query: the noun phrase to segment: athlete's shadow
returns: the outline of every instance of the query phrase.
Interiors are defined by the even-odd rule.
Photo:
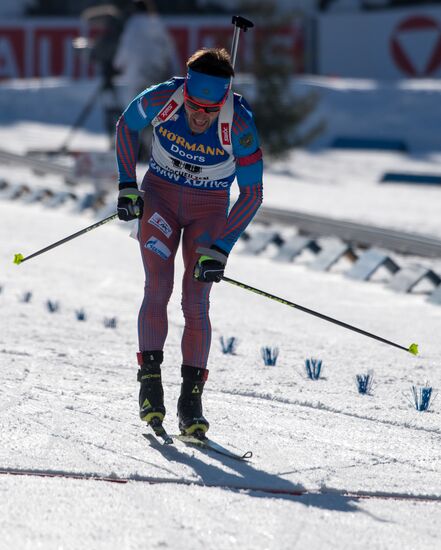
[[[198,448],[194,446],[177,443],[176,445],[164,445],[151,434],[143,434],[152,447],[163,454],[168,460],[182,464],[192,468],[199,478],[202,486],[244,490],[248,491],[249,496],[260,498],[269,498],[284,499],[323,509],[345,512],[353,512],[360,511],[357,505],[357,498],[336,494],[308,494],[304,486],[296,484],[277,475],[269,473],[255,467],[250,461],[238,460],[227,457],[213,451]],[[214,462],[207,463],[198,456],[203,454],[221,463],[225,468],[220,468]],[[189,483],[196,483],[192,479]]]

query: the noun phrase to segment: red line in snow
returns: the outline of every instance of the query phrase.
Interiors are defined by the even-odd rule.
[[[58,478],[79,480],[86,481],[97,481],[113,483],[126,484],[130,482],[140,482],[150,484],[173,484],[204,487],[253,492],[259,492],[276,495],[296,496],[300,497],[317,496],[329,497],[331,496],[345,498],[349,500],[354,500],[358,499],[363,500],[373,499],[384,500],[397,500],[415,502],[415,501],[428,502],[441,502],[441,496],[419,494],[421,495],[386,492],[350,491],[326,489],[318,491],[304,489],[286,488],[255,487],[231,484],[221,485],[214,483],[195,482],[187,480],[180,479],[144,477],[140,476],[126,477],[118,477],[106,476],[90,473],[77,473],[68,471],[34,470],[0,468],[0,475],[23,476],[50,478]]]
[[[128,483],[131,479],[97,475],[95,474],[79,473],[64,471],[55,471],[33,470],[25,470],[11,469],[5,468],[7,469],[0,469],[0,475],[25,476],[51,478],[59,478],[83,480],[103,481],[123,484]]]

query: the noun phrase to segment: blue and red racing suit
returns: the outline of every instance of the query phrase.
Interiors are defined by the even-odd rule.
[[[193,269],[199,256],[196,250],[199,246],[216,246],[228,253],[252,219],[262,202],[263,163],[258,137],[250,108],[242,97],[231,92],[216,121],[202,134],[192,134],[188,125],[184,107],[180,99],[184,78],[176,78],[149,88],[140,94],[131,102],[118,121],[116,144],[120,185],[136,181],[136,162],[139,143],[139,131],[150,124],[154,126],[151,158],[141,188],[144,192],[144,211],[138,234],[145,273],[145,291],[138,321],[139,350],[163,350],[168,329],[167,306],[173,289],[174,261],[182,232],[182,250],[185,269],[183,278],[182,303],[185,325],[182,340],[183,364],[201,368],[206,368],[211,340],[211,328],[209,316],[209,295],[212,285],[194,280]],[[238,198],[229,212],[230,187],[236,177],[240,193]]]

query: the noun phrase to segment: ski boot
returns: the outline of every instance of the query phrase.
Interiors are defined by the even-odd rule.
[[[209,422],[203,417],[202,402],[201,398],[205,382],[208,376],[208,370],[191,366],[183,365],[181,369],[181,374],[183,379],[181,387],[181,393],[178,402],[178,409],[179,429],[183,435],[194,435],[202,438],[209,427]]]
[[[161,364],[163,360],[163,351],[145,351],[137,353],[138,361],[140,367],[137,374],[137,379],[140,383],[139,402],[139,412],[141,420],[145,421],[155,430],[160,429],[166,412],[164,405],[164,396],[161,377]]]

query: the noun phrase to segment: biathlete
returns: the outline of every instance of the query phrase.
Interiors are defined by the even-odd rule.
[[[182,251],[185,270],[182,283],[182,307],[185,323],[182,339],[181,391],[177,406],[180,431],[187,435],[208,430],[209,424],[203,415],[201,396],[208,375],[207,364],[211,340],[211,328],[209,316],[209,295],[213,282],[221,281],[230,251],[256,213],[262,201],[263,168],[262,155],[251,109],[243,97],[230,91],[234,72],[228,52],[224,49],[211,48],[196,51],[188,60],[186,77],[174,77],[168,81],[152,86],[134,98],[117,123],[116,147],[119,175],[118,218],[127,221],[139,218],[138,236],[145,275],[144,297],[139,314],[138,327],[139,345],[138,360],[139,402],[141,419],[152,425],[162,424],[165,414],[161,367],[168,327],[167,306],[172,292],[174,276],[174,260],[182,233]],[[154,127],[151,159],[140,189],[136,181],[136,166],[140,130],[150,124]],[[235,177],[241,194],[229,211],[229,191]]]

